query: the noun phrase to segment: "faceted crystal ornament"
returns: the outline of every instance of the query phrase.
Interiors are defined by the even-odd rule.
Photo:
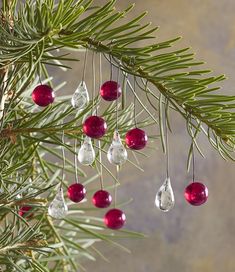
[[[43,85],[41,84],[34,89],[32,93],[32,98],[35,104],[39,105],[37,106],[45,107],[54,102],[55,96],[53,89],[48,85]]]
[[[186,187],[184,195],[186,200],[192,205],[195,206],[199,206],[203,204],[207,201],[208,197],[208,189],[203,183],[199,182],[193,182]]]
[[[92,165],[95,160],[95,152],[92,143],[91,138],[86,136],[83,143],[78,152],[78,160],[81,164],[86,165]]]
[[[75,184],[70,185],[67,191],[67,195],[70,200],[76,203],[80,202],[85,198],[86,194],[86,190],[84,186],[82,184],[78,183],[73,183]]]
[[[161,211],[166,212],[170,211],[174,206],[175,202],[174,198],[174,194],[172,188],[170,180],[170,178],[168,177],[160,188],[156,195],[155,202],[155,204]]]
[[[105,214],[104,221],[105,224],[108,228],[116,230],[122,228],[124,225],[126,221],[126,216],[122,210],[116,209],[111,209]]]
[[[113,101],[119,98],[121,94],[121,88],[119,84],[115,81],[107,81],[101,86],[100,90],[100,94],[103,99],[107,101]]]
[[[102,117],[96,116],[95,115],[87,118],[83,124],[83,132],[88,136],[92,138],[98,139],[105,135],[107,129],[107,125],[105,121]]]
[[[118,131],[116,129],[114,132],[113,140],[111,145],[108,151],[107,156],[108,159],[110,163],[117,165],[120,165],[126,162],[127,158],[127,152],[123,144],[122,144],[120,136]]]
[[[79,85],[73,95],[71,99],[71,103],[73,107],[79,110],[84,110],[89,102],[89,95],[86,84],[84,81],[81,81]]]
[[[63,190],[60,188],[57,193],[54,199],[51,203],[48,209],[48,212],[50,216],[56,219],[62,219],[65,215],[66,217],[67,211],[68,213],[68,208],[66,204],[64,199]]]
[[[105,208],[109,207],[112,201],[112,197],[109,192],[108,192],[104,190],[100,190],[96,192],[93,196],[92,201],[95,207],[96,206],[98,208]]]
[[[138,150],[142,149],[146,146],[148,139],[147,135],[144,130],[138,128],[134,128],[134,129],[129,130],[126,134],[125,140],[127,145],[130,149]]]

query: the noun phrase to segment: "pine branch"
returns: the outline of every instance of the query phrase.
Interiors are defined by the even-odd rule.
[[[57,53],[60,49],[80,51],[86,49],[100,53],[115,66],[120,68],[123,75],[122,87],[123,91],[122,102],[119,106],[119,125],[121,136],[133,126],[133,104],[126,105],[126,92],[132,92],[142,108],[137,126],[144,127],[159,123],[163,149],[165,148],[162,115],[163,105],[167,113],[167,122],[170,129],[169,111],[177,111],[186,121],[187,131],[198,151],[202,153],[197,143],[197,138],[200,132],[204,133],[214,148],[226,159],[232,159],[235,140],[235,97],[216,93],[221,88],[216,85],[226,77],[222,76],[208,76],[209,70],[201,68],[202,62],[194,61],[194,55],[188,48],[178,49],[171,48],[180,38],[154,43],[150,42],[155,36],[156,27],[141,23],[144,13],[130,21],[121,23],[132,9],[133,5],[122,11],[115,11],[115,1],[110,1],[102,7],[93,7],[91,0],[81,0],[77,1],[29,0],[22,3],[16,0],[8,2],[4,0],[2,9],[3,15],[0,27],[0,77],[2,118],[0,124],[0,163],[1,167],[0,184],[4,191],[0,196],[0,225],[2,233],[0,237],[0,261],[5,271],[71,271],[76,271],[78,267],[77,256],[83,256],[94,260],[94,253],[90,247],[97,241],[106,241],[122,248],[114,239],[127,236],[140,238],[139,234],[122,231],[115,233],[106,231],[98,218],[92,217],[87,213],[93,209],[85,206],[72,206],[67,218],[55,223],[47,216],[45,204],[53,199],[58,185],[61,181],[61,146],[74,155],[73,142],[75,138],[80,143],[82,139],[81,126],[83,118],[91,113],[93,101],[96,106],[101,101],[96,97],[83,112],[77,113],[68,102],[68,97],[58,98],[58,102],[40,111],[31,103],[30,95],[39,78],[46,78],[46,84],[53,84],[47,70],[49,66],[66,69],[69,61],[75,61],[66,53]],[[110,142],[116,124],[115,103],[111,103],[102,113],[108,123],[109,131],[101,142],[101,151],[106,155],[106,147]],[[33,206],[34,218],[19,217],[18,208],[25,204]],[[84,185],[96,181],[100,173],[87,180],[84,170],[78,168],[79,175],[85,179]],[[66,157],[65,174],[74,173],[74,162]],[[106,172],[116,181],[116,177],[98,158],[92,167],[96,169],[101,164]],[[130,76],[135,77],[138,88],[146,98],[147,104],[132,86]],[[65,144],[60,140],[63,131],[66,137]],[[51,156],[57,159],[57,163],[51,163]],[[138,46],[139,41],[145,41],[145,46]],[[192,145],[189,151],[188,166],[190,160],[192,149]],[[69,181],[65,180],[62,185],[67,187]],[[136,163],[130,162],[142,170]]]
[[[190,118],[198,123],[206,125],[208,129],[207,136],[211,135],[209,141],[218,143],[214,146],[223,156],[232,158],[231,154],[234,144],[235,118],[233,113],[235,96],[211,94],[220,88],[209,86],[224,79],[224,76],[213,77],[204,77],[210,70],[195,70],[190,68],[203,63],[194,61],[193,53],[187,53],[188,48],[174,51],[164,50],[171,47],[179,38],[142,47],[132,47],[137,41],[155,38],[149,35],[157,29],[153,28],[148,29],[149,25],[142,25],[138,22],[144,17],[145,13],[127,23],[114,26],[129,13],[133,5],[122,12],[115,12],[114,6],[115,1],[108,2],[104,7],[97,9],[84,19],[77,19],[90,8],[91,1],[80,1],[76,3],[69,1],[65,3],[60,2],[56,8],[50,1],[44,1],[44,3],[36,2],[35,6],[30,9],[22,7],[18,15],[22,20],[16,20],[15,27],[19,35],[18,39],[2,30],[2,35],[14,43],[15,47],[10,47],[5,44],[1,47],[6,54],[1,57],[2,61],[11,59],[15,63],[32,63],[27,69],[31,70],[33,66],[44,67],[44,63],[50,64],[54,60],[59,60],[53,54],[48,57],[47,51],[53,52],[54,48],[63,47],[78,49],[85,47],[106,54],[111,55],[124,72],[144,79],[151,84],[168,99],[172,107],[186,118],[188,123]],[[155,97],[155,91],[150,91],[148,87],[145,92],[152,97]],[[32,22],[37,22],[33,27]],[[46,5],[50,9],[45,10]],[[63,61],[62,55],[59,61]],[[32,41],[32,36],[36,37]],[[202,127],[202,131],[207,131]],[[31,37],[30,41],[27,37]],[[189,67],[190,71],[186,71]]]

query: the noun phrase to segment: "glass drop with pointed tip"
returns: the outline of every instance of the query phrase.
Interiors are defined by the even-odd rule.
[[[107,156],[108,159],[110,163],[117,165],[120,165],[125,163],[127,159],[127,151],[122,143],[119,132],[116,129],[114,132],[113,140],[108,151]]]
[[[81,110],[85,109],[89,102],[89,95],[87,87],[85,82],[83,81],[81,81],[79,85],[73,95],[71,99],[71,103],[73,107],[73,108],[77,108],[77,109]]]
[[[170,211],[174,206],[175,202],[173,190],[171,184],[170,178],[168,177],[160,188],[156,195],[155,202],[156,207],[158,207],[161,211],[166,212]]]
[[[61,219],[66,216],[67,212],[68,212],[68,208],[66,204],[64,199],[63,190],[60,188],[57,193],[55,197],[51,203],[48,209],[48,212],[50,216],[56,219]]]
[[[86,136],[83,143],[80,148],[78,152],[78,161],[83,165],[92,165],[95,160],[95,152],[93,146],[92,141],[90,137]]]

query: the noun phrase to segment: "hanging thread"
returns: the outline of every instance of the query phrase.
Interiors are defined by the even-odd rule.
[[[77,157],[77,138],[75,138],[74,143],[74,153],[75,151],[74,158],[75,173],[75,179],[76,183],[79,183],[78,176],[78,172]]]
[[[112,80],[113,74],[113,68],[111,55],[109,55],[110,67],[110,82]]]
[[[91,115],[93,115],[94,106],[95,104],[94,100],[95,96],[95,89],[96,85],[95,87],[96,82],[95,69],[95,53],[93,50],[92,57],[92,71],[93,81],[92,96],[92,104]]]
[[[119,180],[120,168],[118,164],[116,167],[116,180],[114,184],[114,208],[116,208],[117,200],[117,187],[119,183]]]
[[[117,91],[116,104],[116,130],[118,130],[118,93]],[[117,87],[119,83],[120,71],[120,62],[119,65],[117,73]]]
[[[193,139],[194,135],[191,135],[192,139],[192,179],[194,183],[195,181],[195,161],[194,146],[194,141]],[[190,123],[192,123],[192,117],[190,114]]]
[[[133,91],[134,99],[134,124],[136,128],[137,126],[137,122],[136,118],[137,120],[136,115],[136,76],[134,76],[133,90],[134,92]]]
[[[64,135],[64,130],[63,130],[61,139],[62,141],[61,152],[62,150],[62,164],[63,162],[62,167],[62,179],[60,185],[60,189],[62,189],[62,185],[65,179],[65,153],[64,146],[65,142]]]
[[[166,174],[168,179],[169,177],[169,163],[170,165],[169,160],[169,148],[168,133],[167,115],[166,110],[167,110],[166,107],[167,101],[165,101],[165,105],[164,118],[165,134],[166,146]]]
[[[83,84],[85,80],[85,74],[87,61],[87,57],[88,49],[86,48],[84,59],[83,70],[82,79]]]

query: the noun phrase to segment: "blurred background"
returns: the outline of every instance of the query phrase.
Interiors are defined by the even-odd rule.
[[[156,141],[155,146],[156,150],[147,149],[150,159],[140,159],[140,165],[146,172],[142,172],[129,164],[123,167],[120,180],[122,185],[119,190],[118,195],[119,202],[133,198],[133,202],[124,208],[127,218],[127,229],[145,233],[148,237],[140,240],[127,239],[120,242],[132,251],[131,255],[103,242],[96,246],[110,262],[106,262],[98,256],[96,262],[84,262],[87,271],[106,272],[119,272],[123,271],[136,272],[235,272],[235,228],[234,197],[235,193],[234,164],[230,162],[225,162],[210,145],[205,137],[200,137],[200,145],[206,156],[205,160],[196,152],[196,179],[204,182],[209,187],[209,198],[207,203],[200,207],[193,207],[186,203],[183,195],[184,189],[190,181],[192,175],[186,171],[186,163],[190,140],[185,128],[184,120],[178,115],[172,115],[171,120],[174,132],[170,136],[170,173],[176,200],[175,208],[167,214],[160,212],[154,205],[155,194],[165,179],[165,159],[162,153],[160,140]],[[156,34],[158,42],[178,36],[184,37],[176,46],[180,48],[191,46],[193,51],[197,53],[197,59],[207,61],[206,67],[213,69],[215,74],[225,73],[229,79],[223,83],[223,90],[227,93],[234,94],[235,79],[234,75],[235,67],[235,0],[147,0],[143,1],[135,0],[135,9],[129,15],[128,20],[146,10],[149,11],[148,16],[143,20],[160,26],[160,30]],[[56,74],[57,81],[61,80],[61,76],[68,81],[66,92],[72,93],[78,84],[82,68],[81,63],[76,63],[73,70],[63,74]],[[134,0],[117,0],[116,7],[121,9],[125,8],[134,1]],[[88,64],[87,73],[88,82],[91,69]],[[107,64],[104,73],[104,80],[109,68]],[[100,4],[105,4],[106,0],[93,2]],[[157,127],[152,130],[158,135]],[[98,214],[103,217],[103,211]]]

